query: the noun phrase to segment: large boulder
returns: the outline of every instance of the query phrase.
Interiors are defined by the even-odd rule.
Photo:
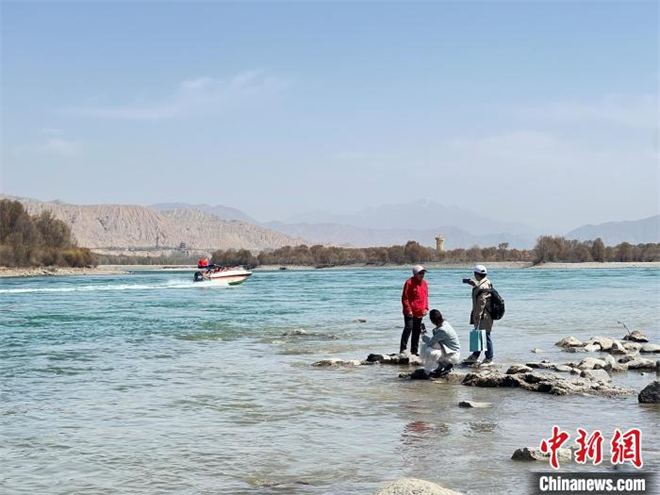
[[[413,478],[403,478],[389,483],[375,492],[374,495],[461,495],[460,493],[443,487],[439,484]]]
[[[563,348],[582,347],[586,344],[572,336],[568,336],[555,343],[555,345]]]
[[[639,403],[653,403],[657,404],[660,403],[660,381],[657,380],[652,382],[643,389],[638,395],[638,399]]]
[[[543,453],[539,448],[533,447],[524,447],[516,450],[511,458],[512,460],[525,461],[549,461],[550,457],[550,453]],[[572,459],[572,453],[571,449],[565,448],[561,448],[557,450],[557,454],[559,462],[570,462]]]
[[[637,330],[635,330],[630,333],[624,336],[623,339],[628,341],[644,343],[648,342],[648,338],[641,332]]]

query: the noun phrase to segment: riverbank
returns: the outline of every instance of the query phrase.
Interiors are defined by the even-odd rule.
[[[55,276],[93,275],[109,275],[126,274],[127,270],[115,267],[103,266],[90,268],[86,267],[81,268],[65,267],[18,267],[14,268],[6,267],[0,267],[0,278],[17,277],[32,277]]]
[[[530,262],[488,262],[486,264],[489,269],[559,269],[563,270],[570,269],[598,269],[647,268],[660,268],[660,262],[596,262],[574,263],[546,263],[535,265]],[[381,265],[365,264],[348,265],[327,267],[318,268],[313,266],[292,265],[294,266],[281,265],[263,265],[253,269],[256,271],[291,270],[302,270],[321,269],[325,270],[348,269],[408,269],[413,264],[385,264]],[[427,269],[472,269],[475,263],[438,262],[422,263]]]
[[[83,275],[111,275],[124,274],[132,272],[149,271],[189,272],[198,269],[193,265],[101,265],[93,268],[37,267],[10,268],[6,267],[0,267],[0,278],[13,277],[68,276]],[[490,270],[507,269],[559,270],[582,269],[623,269],[660,268],[660,262],[617,262],[557,263],[547,263],[534,265],[530,262],[491,262],[486,264]],[[362,269],[408,269],[411,265],[393,264],[376,265],[370,264],[354,264],[319,268],[314,266],[296,265],[265,265],[254,268],[253,271],[282,271]],[[469,270],[473,267],[473,263],[452,263],[432,262],[423,264],[429,269],[464,269]]]

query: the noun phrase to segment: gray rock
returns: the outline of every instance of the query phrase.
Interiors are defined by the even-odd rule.
[[[463,381],[464,385],[469,386],[495,388],[500,387],[522,388],[529,391],[547,393],[553,395],[593,395],[609,397],[623,397],[634,393],[633,389],[614,386],[610,384],[582,377],[566,378],[554,373],[544,373],[536,372],[507,375],[498,370],[490,370],[489,372],[473,373],[468,373]]]
[[[591,370],[585,370],[581,372],[580,377],[589,379],[593,381],[607,383],[611,381],[609,374],[603,369],[595,369]]]
[[[366,323],[367,321],[367,319],[365,318],[357,318],[355,321],[358,323]]]
[[[521,461],[549,461],[550,455],[542,452],[539,448],[533,447],[524,447],[526,448],[517,449],[512,456],[511,459]],[[557,454],[559,462],[570,462],[572,459],[572,453],[571,449],[565,448],[561,448],[557,450]]]
[[[594,358],[585,358],[579,363],[577,367],[582,370],[601,369],[605,368],[607,364],[606,361],[600,359]]]
[[[617,340],[613,340],[612,346],[609,350],[610,353],[615,354],[625,354],[628,352],[621,342]]]
[[[623,342],[622,344],[628,353],[634,352],[638,352],[642,348],[642,344],[635,342]]]
[[[460,493],[443,487],[439,484],[413,478],[403,478],[389,483],[375,492],[373,495],[461,495]]]
[[[593,337],[587,341],[587,344],[598,344],[604,352],[610,350],[613,344],[614,340],[612,338],[597,336]]]
[[[656,404],[660,403],[660,381],[657,380],[652,382],[643,389],[638,395],[638,399],[639,403],[652,403]]]
[[[555,371],[562,372],[571,372],[575,369],[571,367],[566,365],[557,365],[554,369]]]
[[[646,343],[641,346],[640,352],[643,353],[660,353],[660,345],[654,344]]]
[[[544,352],[543,350],[539,348],[536,348],[531,350],[532,353],[540,353]]]
[[[492,404],[488,402],[466,401],[462,401],[458,403],[459,408],[460,407],[467,408],[487,408],[491,406]]]
[[[650,359],[644,358],[639,357],[627,363],[629,371],[633,369],[640,370],[653,370],[656,366],[656,362]]]
[[[624,364],[633,361],[638,358],[637,357],[636,354],[628,354],[626,355],[621,357],[617,359],[617,362],[620,364]]]
[[[586,352],[596,352],[601,351],[601,349],[600,345],[591,343],[593,344],[588,344],[583,347],[582,349]]]
[[[376,362],[381,364],[400,365],[421,365],[422,361],[419,356],[413,355],[406,353],[400,354],[369,354],[366,359],[367,362]]]
[[[360,366],[362,363],[358,360],[344,360],[336,358],[332,358],[330,359],[326,359],[318,361],[312,364],[312,366],[319,367],[341,367]]]
[[[641,331],[635,330],[631,332],[631,333],[624,336],[623,339],[628,341],[644,343],[648,342],[648,339]]]
[[[514,364],[507,369],[506,374],[511,374],[522,373],[531,372],[532,368],[528,366],[518,364]]]
[[[583,347],[585,344],[581,341],[572,336],[568,336],[555,343],[555,345],[564,348],[579,347]]]
[[[530,368],[537,369],[554,369],[557,365],[558,367],[557,363],[553,363],[547,360],[543,360],[539,362],[530,362],[526,363],[526,366]]]

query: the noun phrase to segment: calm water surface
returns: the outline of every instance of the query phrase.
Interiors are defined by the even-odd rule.
[[[399,296],[407,271],[386,269],[258,272],[245,285],[229,288],[192,285],[190,274],[146,272],[123,276],[8,279],[0,281],[1,462],[0,491],[4,494],[230,493],[237,494],[369,494],[386,480],[409,475],[435,481],[468,494],[527,494],[527,471],[543,467],[509,460],[516,447],[537,445],[556,423],[575,435],[575,428],[602,429],[607,442],[614,428],[643,427],[645,468],[656,471],[660,465],[660,416],[658,408],[639,406],[636,396],[624,399],[559,397],[502,389],[493,390],[399,380],[398,369],[380,365],[350,369],[316,369],[309,364],[325,357],[361,359],[371,352],[396,352],[402,324]],[[620,319],[660,343],[660,269],[616,269],[612,270],[493,270],[492,279],[507,301],[507,317],[494,329],[495,359],[502,364],[547,358],[556,361],[578,360],[580,355],[563,353],[552,344],[568,334],[585,339],[593,335],[623,336]],[[467,345],[470,288],[461,284],[465,271],[438,269],[428,274],[432,307],[440,308]],[[657,376],[631,373],[615,376],[615,382],[640,389]],[[459,400],[492,401],[490,409],[459,409]],[[283,332],[304,328],[311,335],[282,337]],[[529,351],[537,346],[546,352],[537,356]]]

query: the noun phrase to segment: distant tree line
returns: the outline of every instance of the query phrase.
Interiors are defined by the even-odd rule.
[[[67,224],[61,220],[55,219],[50,211],[46,211],[38,215],[30,215],[20,202],[3,199],[0,203],[0,265],[9,267],[48,266],[86,267],[95,265],[95,258],[89,249],[78,247]]]
[[[166,255],[155,256],[145,255],[116,255],[95,253],[96,261],[101,265],[188,265],[197,264],[199,256],[194,256],[183,253],[174,253]]]
[[[256,255],[248,250],[218,250],[213,253],[211,262],[223,265],[244,265],[255,267],[262,265],[298,265],[320,267],[341,266],[359,264],[374,265],[419,263],[430,262],[466,263],[481,262],[532,262],[536,264],[546,262],[617,262],[634,261],[639,262],[660,261],[660,244],[656,243],[633,245],[625,242],[615,246],[605,246],[601,238],[587,241],[569,240],[561,237],[543,236],[538,238],[535,248],[528,250],[509,249],[509,243],[502,243],[497,246],[481,248],[477,246],[467,249],[461,248],[439,252],[433,248],[423,246],[415,241],[410,241],[404,246],[358,248],[332,247],[317,245],[309,247],[305,245],[287,246],[269,251],[264,251]]]
[[[651,243],[633,245],[625,241],[615,246],[606,246],[601,239],[583,241],[571,240],[556,236],[540,236],[537,241],[534,251],[534,263],[553,262],[642,262],[660,261],[660,243]]]

